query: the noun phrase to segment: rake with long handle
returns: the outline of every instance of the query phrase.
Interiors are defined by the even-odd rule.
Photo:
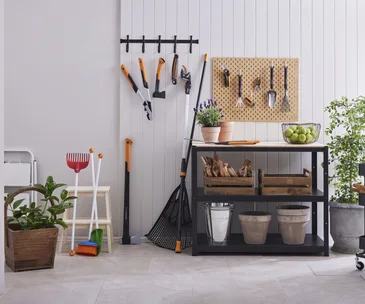
[[[181,164],[180,183],[172,193],[162,212],[150,231],[146,236],[152,243],[163,248],[173,250],[178,253],[184,249],[191,246],[192,242],[191,233],[191,226],[192,222],[187,191],[185,183],[186,173],[188,165],[192,143],[190,140],[188,146],[183,155]],[[205,71],[206,63],[209,55],[205,54],[204,59],[203,69],[200,82],[196,106],[198,108]],[[196,111],[194,115],[191,133],[191,138],[193,138],[195,128],[196,116]],[[186,98],[186,103],[188,99]]]
[[[76,215],[77,203],[78,178],[78,175],[81,170],[87,168],[87,167],[89,163],[90,157],[88,153],[67,153],[66,156],[66,160],[68,167],[74,170],[76,175],[75,178],[75,191],[74,193],[75,197],[73,209],[72,230],[72,234],[71,249],[69,253],[70,256],[74,256],[75,254],[74,246],[75,228]]]

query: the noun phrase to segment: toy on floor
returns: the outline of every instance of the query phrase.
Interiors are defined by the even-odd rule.
[[[99,158],[98,165],[96,180],[95,179],[94,159],[93,154],[93,149],[89,149],[91,161],[92,169],[93,193],[93,203],[92,207],[90,223],[89,232],[89,240],[85,242],[79,242],[79,245],[76,251],[76,254],[80,255],[95,256],[99,255],[102,246],[104,230],[99,227],[98,223],[97,202],[97,190],[99,182],[101,163],[103,156],[100,152],[97,158]],[[95,219],[96,229],[92,230],[94,218],[95,215]]]
[[[71,249],[69,253],[70,257],[75,255],[74,245],[75,227],[76,214],[77,204],[77,197],[78,179],[78,175],[81,170],[87,168],[87,167],[89,163],[89,154],[85,153],[67,153],[66,156],[66,160],[68,167],[74,170],[76,174],[75,181],[75,197],[73,209],[73,213],[72,234]]]

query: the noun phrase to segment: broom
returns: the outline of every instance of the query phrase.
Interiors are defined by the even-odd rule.
[[[163,248],[173,250],[179,254],[184,249],[192,245],[192,237],[191,233],[192,223],[189,204],[188,194],[185,183],[186,173],[188,165],[192,141],[190,140],[186,150],[187,154],[185,158],[184,154],[181,162],[180,183],[172,193],[163,210],[159,217],[151,229],[149,233],[145,235],[152,243]],[[205,54],[203,67],[195,109],[199,106],[200,97],[205,71],[206,63],[208,59],[208,54]],[[193,121],[190,138],[192,139],[194,134],[196,117],[196,113],[195,111]],[[188,91],[186,91],[186,95],[188,95]]]
[[[103,230],[98,227],[97,203],[97,190],[99,179],[101,163],[102,156],[101,152],[98,156],[99,160],[96,182],[95,179],[95,174],[93,154],[93,149],[89,149],[92,167],[93,191],[93,202],[91,216],[89,231],[89,241],[83,242],[79,242],[79,245],[75,253],[81,255],[93,256],[97,256],[100,252],[102,244],[103,234]],[[96,230],[92,231],[93,222],[94,218],[95,213],[96,226]]]

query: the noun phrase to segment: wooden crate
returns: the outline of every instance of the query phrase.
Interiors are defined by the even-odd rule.
[[[212,177],[204,176],[204,194],[215,194],[238,195],[255,195],[254,182],[254,177]]]
[[[303,174],[265,174],[263,170],[259,169],[259,175],[258,173],[259,181],[259,190],[261,195],[312,195],[312,174],[308,169],[303,169]]]
[[[23,231],[19,230],[21,228],[16,224],[9,224],[7,231],[8,244],[5,244],[5,249],[6,263],[14,272],[28,270],[49,268],[53,268],[54,264],[57,240],[58,232],[58,228],[52,228]]]

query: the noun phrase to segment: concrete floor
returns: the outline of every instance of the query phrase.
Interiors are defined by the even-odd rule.
[[[147,243],[134,246],[122,246],[114,243],[112,254],[102,253],[97,257],[70,256],[66,253],[56,255],[55,269],[14,273],[8,269],[6,275],[7,293],[0,298],[0,304],[46,303],[91,304],[115,303],[120,304],[126,303],[137,304],[171,303],[175,304],[190,303],[228,304],[243,303],[332,303],[365,304],[365,270],[361,271],[355,269],[354,255],[342,255],[331,253],[331,257],[245,256],[204,256],[192,257],[190,249],[179,255]]]

